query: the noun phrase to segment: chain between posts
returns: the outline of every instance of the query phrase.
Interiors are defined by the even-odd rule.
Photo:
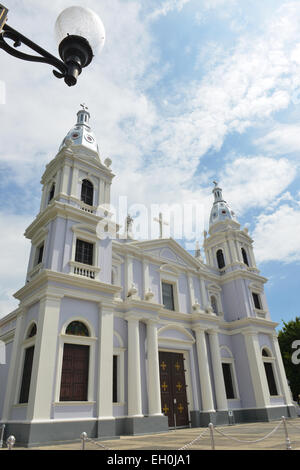
[[[87,437],[87,433],[83,432],[80,437],[81,438],[82,446],[82,450],[85,450],[86,442],[90,442],[95,445],[105,450],[113,450],[103,444],[100,443],[95,441],[92,439]]]

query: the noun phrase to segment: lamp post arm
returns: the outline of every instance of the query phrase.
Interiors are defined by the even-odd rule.
[[[7,24],[5,24],[1,33],[0,34],[0,48],[4,50],[11,55],[20,59],[33,62],[37,62],[46,63],[58,69],[60,72],[53,70],[54,75],[58,78],[64,78],[68,73],[68,68],[66,64],[62,61],[57,58],[11,27]],[[31,55],[17,50],[16,48],[21,46],[23,44],[28,47],[40,55]],[[5,40],[6,38],[14,41],[14,47],[10,46]]]

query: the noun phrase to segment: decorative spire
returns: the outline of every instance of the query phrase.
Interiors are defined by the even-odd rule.
[[[218,182],[214,181],[213,182],[215,186],[212,191],[215,199],[214,204],[218,202],[226,202],[223,198],[222,191],[223,190],[219,187]]]
[[[63,141],[60,147],[60,151],[64,146],[72,146],[72,150],[77,152],[80,147],[80,151],[90,151],[87,153],[93,152],[92,156],[99,159],[99,150],[96,139],[90,126],[90,114],[87,107],[85,103],[80,105],[82,109],[77,112],[77,122],[69,132]]]
[[[83,108],[77,112],[77,125],[84,125],[88,127],[89,127],[90,113],[88,112],[88,108],[86,104],[84,103],[79,105]]]
[[[214,225],[220,222],[224,222],[230,220],[237,222],[234,212],[230,208],[226,201],[225,201],[223,197],[222,190],[219,185],[217,181],[213,181],[214,185],[212,192],[214,195],[214,201],[213,206],[211,212],[209,224],[210,228]]]

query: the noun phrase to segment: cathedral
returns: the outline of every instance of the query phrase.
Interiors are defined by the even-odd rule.
[[[130,236],[131,218],[127,224],[128,238],[118,236],[119,228],[108,213],[113,176],[110,159],[101,160],[96,139],[90,126],[90,113],[84,105],[77,114],[77,122],[64,139],[55,158],[47,165],[41,181],[42,193],[39,213],[25,232],[26,239],[32,240],[25,285],[13,295],[19,301],[18,308],[0,320],[0,342],[5,345],[5,363],[0,364],[0,423],[5,425],[4,439],[13,434],[17,445],[31,446],[79,439],[82,431],[95,440],[129,435],[165,432],[175,427],[205,427],[211,422],[217,425],[263,421],[296,416],[282,361],[274,323],[271,319],[264,290],[267,279],[261,275],[256,265],[252,240],[246,228],[242,229],[234,213],[224,199],[218,183],[214,183],[211,214],[204,240],[205,263],[198,247],[192,255],[172,238],[163,238],[161,219],[159,239],[137,240]]]

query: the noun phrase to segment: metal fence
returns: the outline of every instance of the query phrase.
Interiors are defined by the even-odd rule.
[[[198,436],[178,449],[175,450],[187,450],[192,448],[192,447],[203,439],[209,437],[210,447],[211,450],[217,450],[216,436],[219,435],[227,439],[238,443],[251,444],[255,444],[263,441],[269,438],[281,428],[282,426],[284,430],[284,445],[286,450],[292,450],[292,446],[291,444],[289,426],[291,426],[293,430],[300,431],[300,427],[290,420],[286,420],[286,418],[282,417],[272,430],[260,438],[252,440],[242,439],[233,436],[226,433],[223,429],[213,425],[212,423],[209,423],[208,427],[201,432]],[[86,444],[91,443],[100,450],[117,450],[110,448],[104,444],[89,438],[86,432],[83,432],[80,436],[81,446],[81,450],[86,450]],[[15,436],[11,435],[6,441],[7,450],[12,450],[16,442]],[[3,447],[3,440],[5,425],[0,426],[0,448]]]

